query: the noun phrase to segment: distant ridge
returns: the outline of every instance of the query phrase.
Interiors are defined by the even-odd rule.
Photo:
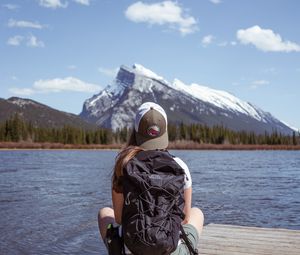
[[[81,128],[88,129],[92,129],[97,127],[93,124],[89,123],[82,119],[77,115],[57,110],[45,105],[30,99],[26,99],[17,97],[12,97],[7,100],[0,98],[0,122],[3,122],[8,119],[16,113],[17,113],[26,121],[31,121],[34,126],[42,127],[57,128],[63,127],[65,125]]]
[[[187,85],[175,78],[172,84],[152,71],[138,64],[134,64],[132,68],[122,65],[114,81],[103,89],[100,93],[86,100],[80,115],[82,118],[99,126],[109,128],[115,130],[126,126],[131,128],[136,109],[142,103],[148,101],[153,101],[159,103],[166,111],[170,122],[175,123],[179,123],[183,122],[186,124],[197,123],[211,126],[220,125],[236,131],[252,131],[258,134],[266,132],[271,133],[275,131],[287,135],[291,135],[294,130],[286,124],[277,119],[269,113],[224,91],[216,90],[196,84]]]

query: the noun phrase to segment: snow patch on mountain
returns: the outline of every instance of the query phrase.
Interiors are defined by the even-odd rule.
[[[290,125],[284,121],[280,120],[281,122],[290,128],[294,131],[296,132],[300,132],[300,128],[297,128]]]
[[[161,81],[165,83],[167,83],[167,81],[162,77],[158,75],[149,69],[148,69],[143,66],[139,64],[135,63],[133,66],[133,68],[135,72],[136,73],[143,76],[148,78],[157,80]]]
[[[101,105],[107,109],[102,108],[101,110],[102,112],[109,108],[114,106],[114,105],[118,100],[118,96],[122,94],[125,88],[125,86],[116,80],[110,85],[109,85],[98,94],[87,100],[86,99],[85,105],[87,109],[91,110],[91,114],[95,116],[97,116],[98,111],[99,113],[99,109],[97,106],[98,103],[101,102],[101,99],[105,98],[105,105]]]
[[[241,100],[229,93],[224,91],[212,89],[205,86],[199,85],[193,82],[191,85],[187,85],[178,79],[174,79],[172,86],[175,90],[183,91],[201,100],[212,104],[220,108],[248,115],[260,121],[265,121],[263,117],[258,113],[257,109],[248,103]]]
[[[37,104],[30,100],[26,100],[19,98],[12,98],[8,101],[11,103],[20,106],[18,107],[22,107],[28,105],[37,105]]]

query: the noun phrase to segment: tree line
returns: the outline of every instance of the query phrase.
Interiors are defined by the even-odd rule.
[[[115,132],[109,129],[101,128],[94,130],[88,130],[69,126],[65,126],[61,128],[50,128],[36,126],[31,122],[25,122],[18,114],[14,114],[11,118],[0,124],[0,142],[19,142],[23,141],[41,143],[46,142],[68,144],[115,144],[126,143],[131,133],[131,129],[126,128],[118,129]],[[275,130],[273,133],[255,134],[254,132],[238,131],[234,131],[221,126],[217,126],[209,127],[205,125],[197,124],[189,124],[189,125],[182,123],[178,125],[172,123],[168,125],[169,140],[172,141],[183,140],[196,142],[202,144],[248,144],[259,145],[263,144],[274,145],[296,145],[300,144],[300,134],[295,132],[291,136],[283,135]]]
[[[170,124],[168,127],[169,133],[169,137],[171,141],[182,140],[187,140],[195,142],[202,144],[234,144],[260,145],[264,144],[273,145],[296,145],[300,144],[300,134],[295,132],[290,136],[281,134],[280,132],[275,131],[271,133],[266,132],[263,134],[256,134],[255,132],[239,131],[234,131],[225,127],[216,125],[217,126],[209,127],[205,125],[197,124],[193,124],[187,125],[182,123],[179,125]]]

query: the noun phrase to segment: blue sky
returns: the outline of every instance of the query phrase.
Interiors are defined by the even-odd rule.
[[[300,23],[300,0],[193,0],[169,1],[51,0],[0,0],[0,97],[5,98],[16,96],[34,99],[57,109],[78,114],[81,110],[84,100],[95,94],[112,81],[118,67],[122,64],[130,66],[135,63],[142,64],[171,82],[176,77],[187,84],[195,83],[227,91],[244,100],[250,102],[295,127],[300,128],[300,58],[300,35],[298,27]]]

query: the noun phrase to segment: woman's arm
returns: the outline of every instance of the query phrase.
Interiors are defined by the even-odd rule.
[[[184,208],[185,218],[183,222],[182,223],[182,224],[186,224],[188,221],[190,217],[191,206],[192,198],[192,187],[190,187],[184,190],[184,192],[185,205]]]
[[[116,223],[121,224],[122,220],[122,213],[124,198],[123,193],[119,193],[115,192],[112,188],[112,200]]]
[[[180,158],[176,157],[174,157],[174,159],[184,171],[185,172],[184,187],[184,195],[185,205],[183,211],[184,209],[185,218],[182,223],[183,224],[187,224],[190,217],[191,208],[192,198],[192,181],[190,172],[188,167]]]

